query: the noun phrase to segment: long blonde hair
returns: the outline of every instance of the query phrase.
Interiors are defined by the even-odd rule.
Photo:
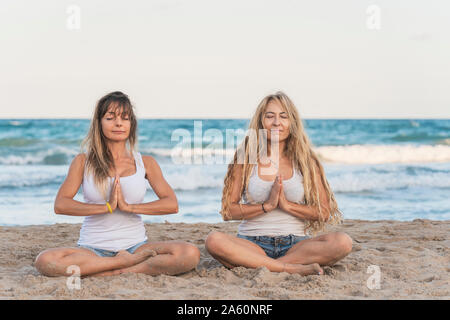
[[[111,105],[113,108],[113,112],[120,110],[129,117],[130,123],[130,133],[127,141],[129,152],[133,155],[137,145],[137,120],[133,110],[133,107],[127,95],[121,92],[117,91],[108,94],[101,98],[97,103],[88,133],[81,145],[81,152],[86,152],[87,156],[86,163],[86,168],[87,174],[93,174],[94,184],[107,202],[107,194],[109,172],[110,168],[115,169],[113,157],[106,143],[106,138],[102,129],[101,121]]]
[[[222,208],[221,213],[224,220],[230,219],[229,213],[231,202],[232,183],[236,183],[233,178],[237,166],[242,166],[242,171],[240,196],[250,199],[247,190],[250,175],[255,164],[250,162],[250,157],[253,150],[257,150],[257,154],[258,160],[263,151],[260,145],[260,140],[264,138],[260,133],[263,128],[263,124],[262,120],[269,102],[274,101],[279,102],[288,115],[290,123],[290,133],[287,139],[284,154],[295,166],[294,170],[299,170],[303,176],[304,198],[305,205],[318,207],[319,213],[319,221],[305,221],[305,233],[314,235],[324,230],[326,224],[322,216],[322,208],[319,195],[319,187],[316,182],[316,178],[320,178],[324,188],[330,209],[329,224],[337,224],[342,223],[343,216],[339,209],[333,193],[325,176],[324,170],[316,154],[312,149],[312,145],[304,129],[303,124],[296,107],[287,95],[279,91],[274,94],[266,96],[259,104],[256,111],[249,124],[249,131],[256,134],[256,143],[247,135],[235,152],[232,162],[228,165],[228,169],[224,181],[224,185],[222,197]],[[239,155],[243,155],[242,159],[238,162]]]

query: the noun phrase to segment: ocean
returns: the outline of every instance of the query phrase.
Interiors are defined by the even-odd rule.
[[[304,121],[306,130],[324,166],[327,177],[345,218],[371,220],[388,219],[406,221],[416,219],[450,220],[450,120],[381,120],[371,119],[349,120],[308,119]],[[228,163],[247,128],[250,119],[147,119],[138,121],[138,151],[145,155],[153,155],[160,165],[166,179],[176,192],[179,203],[179,214],[156,216],[142,215],[144,222],[204,222],[213,223],[222,221],[220,213],[223,180]],[[57,192],[66,175],[73,157],[80,152],[80,144],[89,129],[90,121],[82,119],[2,119],[0,123],[0,226],[66,223],[81,223],[84,218],[54,214],[53,203]],[[148,185],[145,202],[155,200],[156,196]],[[74,199],[82,201],[81,187]]]

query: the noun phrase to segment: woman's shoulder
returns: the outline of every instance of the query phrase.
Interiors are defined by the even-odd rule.
[[[70,165],[68,175],[74,176],[78,176],[82,177],[84,175],[85,169],[86,155],[82,153],[75,155]]]
[[[142,160],[146,170],[151,170],[151,169],[156,167],[159,166],[156,160],[153,156],[147,155],[141,155]]]
[[[85,171],[86,164],[87,158],[87,154],[85,153],[80,153],[76,155],[72,161],[72,162],[71,166],[77,168],[82,175],[84,175]]]
[[[144,162],[149,163],[151,163],[156,162],[156,161],[153,156],[147,155],[141,155],[142,158]]]
[[[87,157],[85,153],[80,153],[76,155],[72,161],[72,164],[75,165],[83,166],[83,168]]]

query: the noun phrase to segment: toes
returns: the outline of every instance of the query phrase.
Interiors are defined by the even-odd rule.
[[[144,252],[146,256],[153,257],[157,255],[157,252],[156,251],[152,249],[147,249],[149,250],[145,250]]]
[[[321,268],[319,264],[315,263],[317,264],[314,264],[314,268],[315,270],[318,275],[323,275],[324,273],[323,269]]]

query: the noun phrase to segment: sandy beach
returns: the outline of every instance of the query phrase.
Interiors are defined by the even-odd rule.
[[[204,241],[210,231],[217,230],[236,235],[238,222],[230,222],[213,224],[199,223],[192,224],[174,223],[146,224],[148,241],[183,240],[196,245],[201,250],[201,259],[197,269],[179,276],[150,276],[142,274],[127,274],[110,277],[81,278],[81,289],[68,289],[65,277],[51,278],[40,275],[33,266],[33,262],[38,253],[47,248],[76,245],[80,228],[80,224],[63,224],[14,227],[0,227],[1,244],[0,257],[0,299],[450,299],[450,221],[437,221],[421,219],[405,222],[389,220],[369,221],[349,219],[339,226],[332,226],[326,231],[344,231],[353,238],[353,250],[349,255],[332,267],[324,267],[325,274],[321,276],[304,276],[270,272],[264,267],[256,269],[236,268],[232,270],[227,269],[214,260],[205,250]],[[379,266],[381,273],[379,288],[368,289],[367,280],[372,276],[371,265]]]

